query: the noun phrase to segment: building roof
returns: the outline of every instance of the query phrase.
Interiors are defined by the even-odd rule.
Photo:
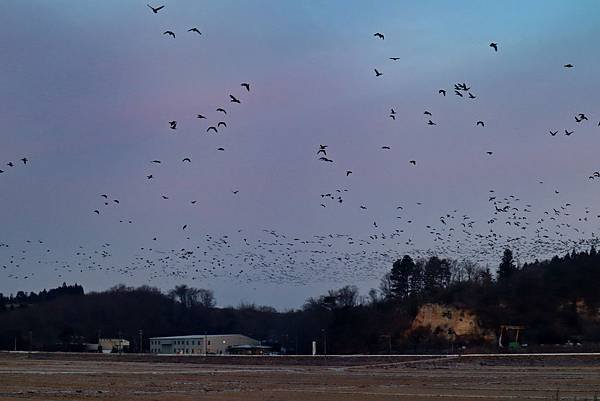
[[[251,338],[247,336],[242,334],[227,334],[209,335],[199,334],[197,335],[191,335],[177,336],[155,337],[150,337],[151,340],[170,340],[189,339],[204,338],[227,337],[240,336],[249,338]]]

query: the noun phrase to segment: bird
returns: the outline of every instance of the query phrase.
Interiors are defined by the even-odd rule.
[[[319,145],[319,150],[317,151],[317,155],[321,153],[322,153],[326,156],[327,155],[326,151],[326,147],[327,149],[328,145]]]
[[[377,37],[383,40],[384,40],[384,35],[378,32],[373,35],[373,36]]]
[[[397,57],[390,57],[389,59],[395,61],[397,61],[401,58]]]
[[[171,129],[175,130],[177,126],[177,121],[173,120],[174,121],[169,121],[170,129]]]
[[[476,126],[480,126],[479,125],[483,127],[485,126],[484,122],[480,120],[481,121],[477,121],[476,124]]]
[[[491,155],[494,153],[491,151],[487,151],[486,153],[487,155]]]
[[[169,196],[162,195],[161,197],[166,200],[170,199],[167,197]]]
[[[575,66],[569,63],[567,64],[565,64],[564,67],[567,68],[572,68]]]
[[[347,178],[350,174],[354,173],[350,170],[346,170],[346,176]]]
[[[432,113],[428,111],[426,111],[425,110],[424,115],[427,115],[432,116]]]
[[[394,120],[396,119],[396,116],[393,114],[391,114],[388,116]]]
[[[332,162],[334,161],[325,157],[320,157],[319,160],[321,161],[328,162]]]
[[[12,162],[8,162],[7,165],[7,166],[12,167],[14,167],[14,164]]]
[[[159,160],[153,160],[152,163],[159,164],[162,162]]]
[[[245,87],[248,92],[250,91],[250,87],[249,83],[241,83],[240,86]]]
[[[93,212],[97,214],[98,216],[100,214],[99,210],[94,210]]]
[[[187,162],[191,163],[191,159],[188,157],[185,158],[181,161],[183,162]]]
[[[475,96],[469,92],[468,93],[470,99],[474,99],[477,97]]]
[[[100,196],[106,199],[108,198],[108,195],[104,194],[103,194]]]
[[[222,151],[226,150],[222,147],[217,148],[218,151]]]
[[[556,136],[558,132],[559,131],[554,131],[550,130],[549,132],[551,136]]]
[[[201,32],[195,27],[190,29],[189,28],[188,32],[195,32],[200,35],[201,35]]]
[[[158,12],[159,11],[165,7],[164,5],[156,7],[153,7],[148,4],[147,5],[153,12],[153,13],[157,14]]]
[[[497,43],[492,42],[492,43],[489,44],[489,46],[493,48],[496,52],[498,51],[498,47]]]
[[[409,163],[415,166],[416,166],[416,160],[410,160]]]
[[[28,160],[25,156],[24,158],[20,159],[23,163],[25,165],[27,164]]]
[[[438,92],[438,93],[444,95],[442,96],[446,96],[446,90],[442,89],[441,88]]]
[[[376,77],[380,77],[378,76],[384,75],[376,69],[374,69],[374,71],[376,75]]]
[[[463,97],[463,94],[461,93],[457,90],[454,91],[457,96]]]
[[[392,114],[392,115],[396,114],[395,110],[392,108],[390,110],[390,114]]]
[[[430,125],[438,125],[435,123],[430,119],[427,124]]]
[[[187,228],[187,224],[185,225],[183,225],[182,230],[185,230]]]
[[[565,129],[565,135],[568,136],[569,136],[574,133],[574,131],[570,131],[569,133],[569,131]]]
[[[176,37],[174,32],[173,32],[169,30],[168,30],[164,32],[163,31],[163,35],[169,35],[173,37],[174,38]]]
[[[152,179],[153,177],[153,175],[151,174],[146,176],[148,180],[149,179]]]
[[[201,114],[197,114],[197,118],[200,119],[206,119],[206,117]]]
[[[206,132],[209,132],[210,130],[214,130],[215,133],[218,133],[218,131],[216,127],[212,126],[211,126],[207,128]]]
[[[235,190],[231,192],[234,194],[238,194],[239,192],[239,190]]]
[[[230,102],[235,103],[236,103],[240,104],[241,102],[241,101],[232,95],[230,94],[229,96],[231,100],[230,101]]]
[[[227,111],[225,109],[221,108],[217,108],[216,111],[221,112],[225,114],[227,114]]]
[[[117,199],[113,200],[113,202],[119,204],[120,203],[119,200],[115,200]]]
[[[222,126],[227,127],[227,124],[225,122],[221,121],[219,123],[218,121],[217,127],[221,127]]]
[[[366,206],[362,205],[361,204],[360,209],[366,210],[368,208]]]
[[[382,146],[382,149],[387,150],[392,149],[388,146]]]

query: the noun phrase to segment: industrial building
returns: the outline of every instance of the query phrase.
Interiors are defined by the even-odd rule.
[[[224,334],[222,335],[195,335],[162,337],[154,337],[150,338],[150,349],[151,353],[160,354],[197,354],[202,355],[206,354],[217,355],[229,354],[232,347],[247,346],[259,346],[260,342],[244,335],[238,334]]]

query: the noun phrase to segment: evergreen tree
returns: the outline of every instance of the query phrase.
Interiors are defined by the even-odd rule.
[[[410,293],[410,279],[415,269],[415,264],[412,258],[408,255],[404,255],[402,259],[394,262],[390,275],[391,291],[392,297],[396,299],[405,299]]]
[[[514,260],[512,251],[509,249],[505,249],[501,262],[498,268],[498,281],[502,281],[507,279],[512,276],[512,275],[517,269]]]

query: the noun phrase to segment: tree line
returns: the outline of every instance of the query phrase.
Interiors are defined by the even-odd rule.
[[[529,344],[561,344],[569,341],[590,344],[600,343],[600,255],[592,248],[586,252],[572,252],[561,257],[520,265],[514,261],[512,250],[506,249],[494,273],[488,268],[469,261],[459,261],[432,256],[428,258],[413,258],[407,255],[396,261],[382,278],[380,286],[361,296],[356,286],[348,285],[308,299],[301,308],[280,312],[271,307],[244,303],[234,307],[216,307],[215,296],[211,290],[180,285],[165,293],[154,287],[144,286],[135,288],[121,285],[100,292],[84,293],[83,288],[76,284],[38,293],[19,292],[14,296],[0,297],[0,349],[13,349],[16,339],[17,349],[63,350],[77,349],[85,342],[95,342],[100,337],[124,337],[131,341],[133,350],[139,349],[139,330],[144,330],[143,349],[149,349],[147,337],[192,334],[242,333],[293,353],[310,353],[312,340],[318,342],[318,351],[323,354],[325,342],[329,353],[357,353],[424,352],[448,347],[448,342],[426,328],[408,330],[421,305],[435,303],[469,309],[476,313],[482,326],[496,333],[502,324],[526,326],[525,337]],[[456,338],[457,345],[493,347],[477,338]]]

